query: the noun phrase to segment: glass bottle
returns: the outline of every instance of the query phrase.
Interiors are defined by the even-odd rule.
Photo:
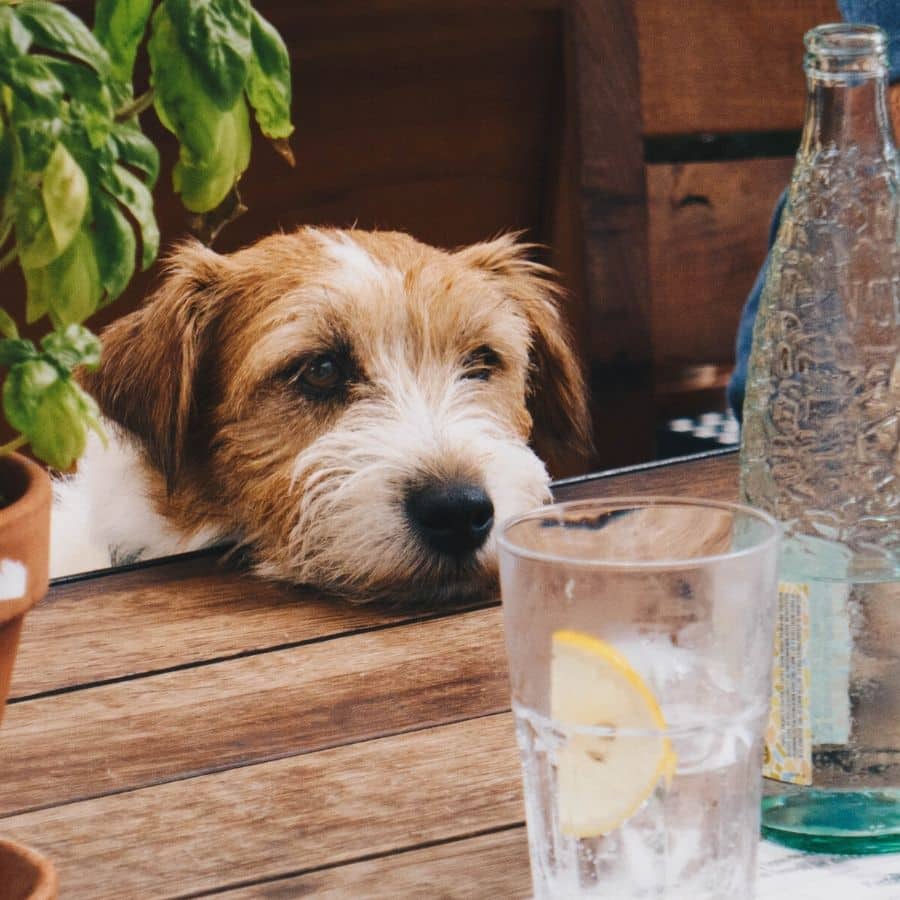
[[[755,325],[745,401],[740,483],[745,501],[771,512],[784,528],[773,706],[766,745],[763,832],[790,846],[834,852],[885,852],[900,849],[900,451],[898,447],[900,395],[900,174],[886,106],[887,36],[876,27],[838,24],[818,27],[806,35],[807,102],[803,134]]]

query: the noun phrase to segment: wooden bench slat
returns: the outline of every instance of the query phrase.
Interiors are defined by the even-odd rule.
[[[295,900],[299,897],[315,897],[319,900],[345,900],[350,896],[370,900],[394,900],[406,897],[439,897],[443,900],[492,900],[497,897],[512,900],[531,896],[531,887],[527,839],[524,826],[512,829],[322,870],[291,878],[259,884],[217,894],[223,900]]]
[[[450,618],[299,647],[10,705],[0,735],[0,759],[6,760],[0,786],[0,817],[40,806],[57,805],[241,765],[303,753],[509,709],[509,691],[500,610],[496,608]]]
[[[511,714],[502,714],[352,745],[7,818],[2,823],[4,835],[32,846],[52,858],[60,874],[60,895],[72,900],[183,895],[230,886],[506,827],[523,821],[520,774]]]

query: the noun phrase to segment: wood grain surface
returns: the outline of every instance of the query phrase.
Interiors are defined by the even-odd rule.
[[[249,880],[294,873],[509,826],[523,820],[519,767],[510,714],[502,714],[308,754],[21,815],[0,820],[3,833],[50,855],[60,873],[61,897],[95,900],[182,895],[239,885]],[[146,735],[146,753],[153,754],[153,735]]]
[[[650,260],[652,280],[652,339],[654,364],[659,368],[681,365],[730,364],[734,358],[734,345],[740,313],[766,255],[770,221],[778,198],[788,184],[794,158],[778,158],[672,165],[647,166]]]
[[[445,619],[356,635],[48,697],[12,705],[0,734],[0,759],[28,759],[28,765],[13,769],[0,782],[0,815],[117,792],[329,747],[502,711],[509,709],[507,672],[499,607]],[[153,752],[145,752],[152,735]]]
[[[640,81],[638,63],[638,40],[631,2],[597,2],[593,0],[571,0],[569,5],[574,51],[574,72],[578,117],[581,215],[584,238],[585,295],[590,333],[590,361],[593,366],[614,362],[623,366],[649,362],[650,338],[646,192],[640,119]]]
[[[56,586],[37,612],[26,620],[17,668],[13,678],[12,697],[17,698],[38,693],[240,655],[282,645],[289,645],[440,613],[417,610],[400,611],[352,605],[295,588],[258,579],[222,564],[212,553],[199,558],[145,567],[129,572],[110,571],[101,577]]]
[[[730,501],[736,501],[738,493],[738,454],[732,450],[724,453],[702,457],[698,459],[671,460],[663,464],[651,464],[606,474],[602,477],[574,478],[559,482],[554,486],[554,496],[557,501],[584,500],[592,497],[666,495]]]
[[[221,894],[222,900],[294,900],[299,897],[313,896],[322,900],[344,900],[350,896],[370,900],[395,900],[399,898],[426,897],[447,900],[472,900],[476,898],[501,898],[511,900],[532,896],[526,833],[523,827],[517,826],[507,830],[336,867],[330,867],[296,877],[261,883]]]
[[[645,135],[657,135],[759,131],[800,128],[805,92],[802,65],[804,32],[817,24],[841,20],[834,0],[747,0],[725,3],[720,0],[694,0],[688,3],[672,3],[667,0],[634,0],[640,47],[642,109]]]
[[[29,617],[17,670],[18,700],[9,706],[0,739],[0,832],[46,853],[60,870],[63,898],[170,898],[224,893],[232,898],[318,896],[518,897],[528,895],[528,873],[518,756],[513,734],[499,604],[489,598],[481,608],[403,612],[352,606],[254,579],[206,554],[58,584]],[[632,493],[669,493],[728,498],[735,492],[735,454],[565,482],[555,489],[560,498]]]

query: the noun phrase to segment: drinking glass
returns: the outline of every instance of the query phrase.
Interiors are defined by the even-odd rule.
[[[778,531],[768,514],[735,504],[670,498],[625,498],[566,503],[537,509],[506,522],[499,537],[501,590],[514,713],[522,763],[533,886],[536,897],[738,899],[754,897],[759,836],[762,738],[770,704]]]

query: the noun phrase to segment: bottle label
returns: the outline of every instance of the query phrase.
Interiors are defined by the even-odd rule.
[[[801,785],[810,785],[812,781],[812,736],[809,651],[810,643],[809,585],[783,582],[779,586],[779,597],[775,633],[775,648],[773,664],[773,692],[768,725],[765,734],[763,776],[781,781]]]
[[[780,582],[773,668],[773,694],[769,721],[765,736],[764,776],[792,784],[811,785],[813,780],[812,747],[824,745],[844,745],[849,741],[851,726],[849,686],[852,642],[849,611],[849,586],[842,583],[817,582],[812,584]]]

